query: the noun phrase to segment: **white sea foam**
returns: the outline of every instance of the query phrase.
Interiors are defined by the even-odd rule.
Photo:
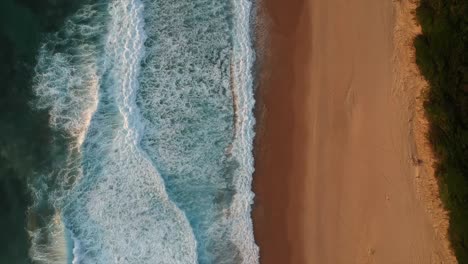
[[[72,253],[72,259],[71,264],[79,264],[81,261],[80,257],[81,255],[81,248],[79,240],[78,240],[73,236],[71,236],[73,244]],[[70,256],[69,257],[70,259]]]
[[[135,94],[138,88],[137,78],[143,51],[144,38],[142,12],[143,4],[139,1],[122,0],[112,2],[109,7],[110,19],[104,52],[108,69],[108,78],[103,88],[100,103],[104,105],[95,113],[84,148],[85,161],[84,166],[85,181],[76,189],[84,192],[87,200],[84,208],[90,218],[87,222],[98,226],[96,233],[77,237],[84,248],[93,244],[96,239],[100,240],[100,253],[92,258],[95,263],[104,263],[112,259],[112,263],[196,263],[196,242],[185,216],[167,197],[162,180],[149,160],[139,148],[139,134],[143,128],[139,121],[139,114],[135,102]],[[95,170],[97,165],[101,170]]]
[[[167,198],[162,180],[143,152],[139,148],[139,130],[143,129],[138,120],[138,112],[134,101],[135,93],[138,87],[137,76],[143,49],[144,34],[141,13],[143,6],[140,1],[114,0],[108,7],[109,16],[107,21],[90,21],[98,25],[105,22],[107,33],[104,44],[90,44],[87,38],[103,32],[101,26],[76,24],[86,19],[81,15],[99,12],[90,5],[68,22],[64,30],[66,37],[63,42],[73,40],[73,36],[77,37],[77,43],[65,43],[71,46],[58,53],[56,47],[62,39],[52,37],[41,50],[38,63],[35,89],[39,99],[36,103],[36,107],[50,109],[51,125],[57,130],[69,135],[71,148],[76,148],[81,154],[80,158],[65,161],[64,168],[50,174],[59,175],[58,180],[64,180],[64,175],[73,171],[78,181],[66,191],[52,197],[53,206],[63,209],[66,223],[73,235],[75,242],[80,248],[75,250],[74,262],[86,263],[196,263],[196,243],[191,230],[183,213]],[[56,244],[43,244],[33,239],[33,249],[43,246],[42,254],[37,250],[32,250],[32,258],[57,259]],[[56,232],[48,227],[40,231]],[[105,74],[105,85],[101,80]],[[53,200],[64,200],[59,203]]]
[[[71,137],[76,139],[77,149],[81,145],[92,115],[96,109],[98,100],[98,91],[100,83],[100,77],[98,71],[98,58],[95,54],[97,50],[96,43],[89,41],[103,31],[103,26],[99,24],[95,25],[81,25],[75,20],[91,20],[96,14],[96,6],[87,5],[76,14],[74,19],[67,20],[64,31],[65,39],[62,40],[55,36],[51,36],[49,41],[40,48],[36,70],[34,90],[38,98],[34,106],[40,109],[49,109],[51,126],[58,130],[64,131]],[[68,42],[74,38],[80,39],[82,43],[76,43],[71,47],[65,47],[62,53],[54,50],[55,45],[68,44],[63,42]]]
[[[41,228],[30,232],[31,241],[32,245],[30,249],[31,257],[34,263],[43,264],[60,264],[67,263],[68,254],[65,228],[62,221],[61,217],[59,213],[56,213],[46,227]]]
[[[248,0],[237,0],[233,2],[235,11],[234,34],[235,33],[232,63],[233,65],[233,87],[235,95],[236,123],[236,130],[232,148],[232,153],[242,164],[236,172],[236,176],[234,182],[237,192],[234,197],[231,207],[231,213],[230,220],[232,221],[233,235],[233,240],[239,249],[242,255],[243,263],[247,264],[252,263],[258,263],[259,255],[259,251],[253,236],[253,229],[251,217],[251,205],[253,201],[254,194],[251,190],[252,177],[254,169],[253,152],[253,144],[255,119],[253,115],[254,100],[253,91],[252,69],[255,56],[252,47],[252,40],[250,39],[251,29],[251,13],[252,3]]]
[[[254,102],[252,89],[251,70],[254,57],[249,37],[250,5],[249,1],[198,1],[153,1],[147,3],[146,13],[148,41],[148,50],[140,79],[142,90],[138,98],[139,104],[147,121],[142,143],[143,147],[163,174],[170,197],[187,214],[199,244],[199,263],[258,263],[258,249],[254,242],[250,213],[250,207],[254,194],[250,191],[253,168],[252,145],[254,119],[252,112]]]
[[[98,19],[102,17],[96,10],[100,7],[96,4],[85,6],[70,19],[66,21],[64,29],[59,33],[48,36],[46,41],[39,50],[38,59],[35,69],[34,90],[38,99],[33,102],[33,106],[39,109],[49,109],[50,125],[58,133],[65,136],[69,141],[68,151],[58,154],[63,156],[54,161],[54,166],[48,174],[39,174],[34,177],[34,182],[30,186],[35,199],[29,213],[32,223],[32,228],[29,232],[31,239],[30,257],[37,263],[67,263],[69,252],[67,248],[67,234],[60,208],[69,188],[81,175],[81,170],[77,164],[81,158],[76,153],[80,152],[80,148],[83,142],[93,114],[97,107],[98,99],[98,91],[100,83],[99,58],[95,56],[97,49],[97,43],[89,40],[99,37],[104,27],[99,24],[88,25],[80,24]],[[43,219],[46,223],[37,225],[37,218]],[[54,217],[49,216],[51,210],[55,210]],[[78,38],[79,42],[71,43]]]
[[[251,46],[249,22],[251,3],[247,0],[236,0],[231,3],[205,0],[169,2],[165,1],[111,0],[107,7],[89,4],[69,20],[61,33],[52,38],[42,47],[38,61],[35,90],[39,98],[35,106],[50,110],[52,128],[68,136],[70,147],[64,158],[60,159],[48,178],[67,183],[57,183],[49,199],[38,198],[47,201],[63,216],[63,222],[73,238],[73,264],[102,263],[240,263],[251,264],[258,263],[258,249],[254,242],[250,211],[253,198],[251,187],[253,168],[252,146],[254,118],[252,114],[253,98],[251,69],[254,56]],[[43,252],[51,252],[52,243],[45,245],[33,240],[33,248],[45,246]],[[36,190],[49,191],[54,187],[49,184],[33,186]]]

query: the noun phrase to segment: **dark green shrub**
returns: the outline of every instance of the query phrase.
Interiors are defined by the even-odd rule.
[[[440,184],[441,197],[449,213],[450,219],[449,233],[452,246],[460,264],[468,264],[468,0],[422,0],[415,15],[422,27],[423,34],[415,38],[414,44],[416,49],[416,61],[422,73],[431,85],[425,104],[426,111],[431,125],[429,138],[439,162],[436,173]]]

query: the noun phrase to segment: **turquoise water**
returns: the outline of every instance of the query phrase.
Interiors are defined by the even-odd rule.
[[[258,263],[258,249],[254,241],[250,213],[253,196],[251,185],[253,169],[252,144],[254,133],[252,70],[254,56],[251,35],[253,3],[247,0],[224,1],[204,0],[151,1],[147,0],[107,0],[86,4],[67,20],[63,28],[48,36],[41,46],[35,71],[34,90],[37,97],[32,103],[35,108],[48,110],[50,117],[49,124],[65,147],[57,150],[56,157],[49,171],[42,174],[30,185],[35,194],[35,203],[31,208],[32,216],[47,212],[46,222],[31,229],[31,256],[38,263]]]

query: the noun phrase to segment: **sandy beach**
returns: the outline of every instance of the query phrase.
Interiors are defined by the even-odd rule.
[[[297,0],[293,1],[263,0],[260,15],[259,32],[269,32],[259,38],[257,45],[266,47],[265,53],[260,55],[260,70],[257,108],[258,126],[256,141],[256,171],[254,177],[255,204],[253,214],[256,240],[260,248],[260,263],[320,263],[456,263],[447,243],[447,217],[437,196],[438,192],[433,173],[433,159],[425,139],[426,127],[421,99],[425,85],[414,64],[412,49],[412,38],[418,31],[411,14],[415,4],[411,1],[339,0]]]

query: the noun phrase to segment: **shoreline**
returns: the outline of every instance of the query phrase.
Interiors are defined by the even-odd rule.
[[[395,3],[376,3],[369,0],[361,0],[352,6],[341,0],[328,1],[308,0],[285,4],[277,0],[263,0],[259,7],[257,33],[256,48],[260,47],[259,67],[255,114],[257,122],[254,150],[256,168],[253,179],[253,188],[256,195],[252,213],[255,239],[260,249],[260,263],[401,263],[412,260],[416,263],[455,263],[448,244],[446,214],[441,205],[430,159],[426,156],[427,142],[421,143],[424,138],[422,99],[419,94],[423,86],[409,87],[414,79],[422,80],[414,61],[412,38],[417,31],[417,25],[407,27],[412,20],[411,9],[415,4],[408,0]]]
[[[300,36],[294,32],[294,26],[304,19],[301,15],[301,10],[305,9],[307,2],[301,0],[288,3],[286,10],[280,0],[263,0],[258,5],[258,21],[256,31],[261,33],[256,39],[257,61],[257,81],[255,114],[256,118],[256,135],[254,144],[255,170],[253,178],[253,187],[255,195],[255,200],[252,213],[253,219],[255,241],[260,247],[260,263],[304,263],[300,248],[285,241],[301,241],[301,233],[302,219],[300,211],[290,208],[290,203],[302,207],[301,190],[297,190],[296,185],[283,176],[298,174],[305,168],[300,160],[305,157],[305,151],[300,146],[306,136],[304,132],[306,128],[300,121],[301,116],[291,114],[291,110],[295,113],[301,113],[300,109],[305,102],[306,90],[296,89],[285,92],[282,88],[294,83],[309,82],[307,78],[295,78],[295,70],[302,51],[307,50],[310,43],[301,41]],[[296,52],[289,52],[296,49],[296,40],[304,47]],[[300,181],[299,176],[291,181]],[[302,99],[303,103],[295,104]],[[305,33],[307,27],[302,29]]]

